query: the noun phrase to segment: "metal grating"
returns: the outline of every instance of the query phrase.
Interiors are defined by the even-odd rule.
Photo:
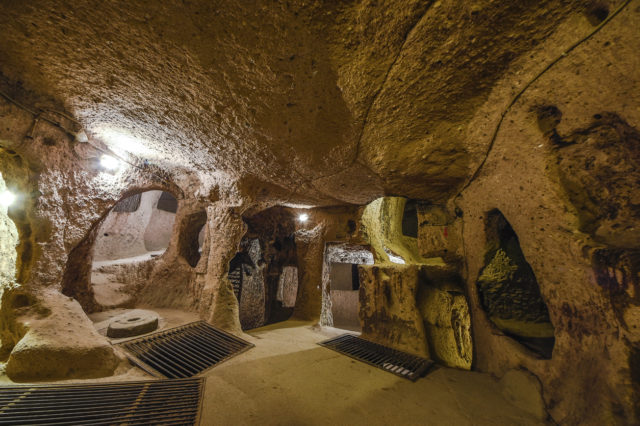
[[[120,343],[130,354],[129,358],[136,364],[149,373],[158,377],[175,378],[183,378],[197,375],[222,362],[253,347],[254,345],[233,335],[216,328],[203,321],[199,321],[182,326],[177,327]]]
[[[350,334],[345,334],[318,344],[358,360],[405,378],[415,381],[425,373],[433,365],[433,361],[416,356],[378,344],[374,343]]]
[[[189,379],[93,384],[56,385],[33,385],[4,387],[0,388],[0,425],[31,425],[35,424],[80,425],[132,425],[136,424],[191,425],[197,424],[204,380],[200,378]]]

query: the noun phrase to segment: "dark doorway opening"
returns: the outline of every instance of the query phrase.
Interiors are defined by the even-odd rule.
[[[526,260],[520,246],[516,233],[500,211],[493,210],[488,213],[486,221],[487,247],[484,264],[477,282],[477,286],[482,306],[495,326],[509,336],[545,359],[550,359],[555,341],[553,328],[546,305],[541,295],[539,285],[532,269]]]
[[[203,209],[202,211],[186,216],[183,220],[182,231],[179,237],[178,247],[179,253],[192,267],[196,267],[201,258],[202,246],[202,241],[204,237],[203,230],[207,220],[207,213]]]
[[[354,331],[361,331],[359,315],[359,296],[360,282],[358,266],[362,264],[372,264],[374,260],[369,247],[339,243],[327,244],[325,251],[325,272],[328,277],[325,290],[322,298],[329,298],[323,304],[323,324]]]
[[[418,227],[417,204],[417,200],[407,200],[404,207],[402,222],[402,234],[409,237],[416,238],[418,237]]]

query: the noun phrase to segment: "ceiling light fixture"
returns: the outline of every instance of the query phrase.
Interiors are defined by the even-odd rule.
[[[80,143],[88,143],[89,141],[86,132],[83,130],[81,130],[75,134],[75,140]]]
[[[15,201],[16,197],[16,195],[12,192],[8,190],[6,190],[0,193],[0,205],[7,207],[11,205]]]
[[[119,166],[120,162],[115,158],[111,156],[107,155],[102,155],[101,159],[100,160],[100,164],[103,168],[107,170],[112,171],[116,170]]]
[[[141,135],[131,133],[125,129],[113,128],[107,125],[100,125],[91,131],[95,138],[104,142],[110,151],[126,158],[130,154],[155,159],[157,159],[158,153],[154,150],[149,148],[155,145],[150,141],[143,139]]]

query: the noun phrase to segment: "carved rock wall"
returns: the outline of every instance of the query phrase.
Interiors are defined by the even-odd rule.
[[[467,277],[478,369],[501,376],[510,368],[524,368],[539,377],[548,414],[558,423],[627,424],[637,422],[638,388],[631,372],[636,370],[637,320],[632,268],[629,263],[634,246],[627,237],[636,231],[628,228],[634,217],[634,201],[629,188],[637,186],[633,170],[637,130],[640,125],[640,112],[632,106],[640,104],[637,51],[640,47],[638,39],[626,30],[639,25],[640,11],[630,3],[621,13],[534,81],[506,113],[482,170],[456,202],[463,212],[464,242]],[[522,250],[537,279],[555,331],[555,346],[550,360],[543,360],[493,327],[482,307],[475,286],[483,264],[486,245],[485,222],[488,213],[497,208],[502,212],[518,236]],[[513,95],[513,81],[519,81],[516,91],[532,80],[540,70],[524,60],[514,65],[509,77],[497,84],[485,105],[479,109],[470,124],[469,138],[491,138]],[[575,26],[566,25],[544,42],[544,49],[531,52],[531,60],[546,65],[567,49],[567,39],[578,40],[593,29],[586,20]]]
[[[419,285],[419,267],[415,265],[388,265],[384,266],[370,265],[359,265],[361,287],[360,288],[360,316],[363,338],[410,353],[420,356],[429,357],[429,353],[423,319],[416,305],[416,297]]]

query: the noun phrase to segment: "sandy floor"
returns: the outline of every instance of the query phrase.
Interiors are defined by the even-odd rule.
[[[242,337],[255,344],[255,347],[223,363],[207,372],[201,419],[201,425],[465,425],[535,425],[541,423],[503,398],[499,383],[489,375],[439,367],[414,383],[347,357],[315,344],[320,341],[345,332],[341,329],[312,327],[309,323],[287,321],[250,331]],[[114,376],[90,380],[74,380],[70,382],[105,382],[154,379],[124,360]],[[161,328],[165,329],[196,320],[196,315],[173,310],[156,309],[162,318]],[[123,310],[113,310],[91,315],[96,325]]]
[[[203,403],[202,425],[431,425],[522,425],[541,424],[534,419],[502,398],[500,385],[489,375],[440,367],[415,383],[356,361],[320,346],[315,343],[344,331],[335,329],[316,329],[304,323],[289,321],[250,331],[246,338],[257,346],[208,372]]]

